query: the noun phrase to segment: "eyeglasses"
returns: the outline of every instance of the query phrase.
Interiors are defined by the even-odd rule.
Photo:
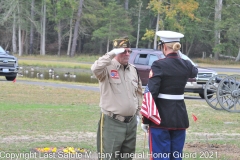
[[[132,50],[130,48],[129,50],[125,49],[124,54],[128,53],[131,54],[132,52]]]

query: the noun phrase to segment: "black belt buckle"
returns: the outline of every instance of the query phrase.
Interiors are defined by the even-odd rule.
[[[127,123],[131,121],[133,117],[134,116],[128,116],[126,117],[125,118],[124,123]]]

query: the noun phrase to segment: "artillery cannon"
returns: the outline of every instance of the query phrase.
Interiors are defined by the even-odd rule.
[[[214,76],[208,80],[204,89],[204,96],[206,101],[209,105],[211,107],[217,110],[223,110],[223,109],[230,112],[240,112],[240,75],[233,75],[229,76],[224,74],[220,74]]]

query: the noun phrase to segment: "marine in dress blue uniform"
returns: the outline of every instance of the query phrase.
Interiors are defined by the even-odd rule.
[[[156,33],[160,38],[160,43],[159,45],[166,57],[163,59],[158,60],[154,62],[151,68],[150,75],[148,83],[148,87],[156,104],[161,120],[160,125],[157,125],[145,117],[143,117],[143,123],[142,127],[145,131],[148,127],[149,137],[149,147],[152,154],[152,159],[157,160],[177,160],[182,159],[182,152],[185,142],[186,130],[189,126],[189,122],[188,117],[186,106],[184,100],[184,89],[187,82],[188,78],[193,78],[197,76],[198,70],[190,61],[181,59],[178,54],[178,50],[179,50],[181,46],[179,42],[184,35],[180,33],[176,32],[168,31],[159,31]]]

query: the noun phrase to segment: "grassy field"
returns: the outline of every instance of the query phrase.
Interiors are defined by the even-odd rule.
[[[99,98],[99,93],[92,91],[85,91],[74,89],[47,87],[21,84],[3,81],[0,84],[1,91],[0,95],[1,99],[0,106],[1,111],[0,114],[0,133],[1,137],[0,142],[0,152],[20,152],[18,153],[28,152],[37,147],[55,147],[60,148],[66,146],[85,148],[93,152],[96,152],[96,131],[100,110],[98,106]],[[186,148],[183,150],[187,153],[198,153],[199,157],[202,152],[216,153],[220,159],[229,159],[234,158],[239,155],[240,148],[239,144],[240,136],[239,113],[230,113],[226,111],[217,111],[208,106],[206,102],[187,99],[186,101],[190,122],[190,127],[187,131]],[[144,134],[139,125],[138,129],[137,148],[137,153],[148,152]],[[198,120],[194,121],[191,114],[197,115]],[[218,149],[223,149],[227,149],[232,148],[232,150],[215,150]]]
[[[36,148],[43,148],[54,147],[61,148],[65,147],[84,148],[92,152],[96,152],[96,133],[100,110],[98,106],[99,100],[99,92],[62,88],[38,86],[18,83],[18,81],[14,83],[5,81],[3,76],[0,79],[0,86],[1,90],[0,95],[0,137],[0,145],[1,159],[11,159],[2,156],[8,156],[4,153],[13,153],[14,157],[18,153],[30,153]],[[193,156],[182,159],[206,159],[235,160],[240,159],[240,113],[230,113],[224,110],[214,110],[203,100],[185,99],[187,107],[190,121],[190,126],[187,132],[186,144],[184,150],[185,154]],[[42,57],[23,57],[19,61],[20,65],[38,65],[45,64],[45,66],[51,66],[53,61],[56,61],[56,67],[63,67],[61,64],[64,63],[64,67],[75,67],[78,63],[76,59],[65,62],[66,59],[60,59],[57,57],[48,57],[47,59]],[[134,159],[149,159],[141,157],[142,153],[148,153],[147,141],[144,133],[139,124],[137,135],[137,153],[140,157]],[[53,159],[53,157],[39,157],[31,159]],[[194,121],[191,114],[197,115],[198,120]],[[93,62],[94,58],[90,57],[87,62]],[[79,64],[88,64],[84,61],[79,60]],[[85,159],[94,159],[92,156]],[[194,157],[196,153],[197,157]]]

